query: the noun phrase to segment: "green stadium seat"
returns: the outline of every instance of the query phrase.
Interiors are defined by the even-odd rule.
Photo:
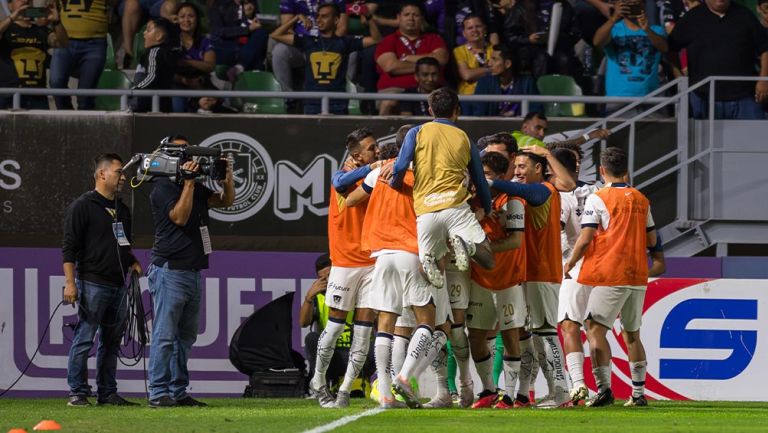
[[[280,12],[280,0],[258,0],[259,13],[262,14],[277,15],[279,18]]]
[[[132,85],[131,81],[124,75],[122,71],[116,70],[104,70],[101,75],[97,87],[99,89],[130,89]],[[120,110],[120,97],[114,96],[99,96],[95,98],[95,106],[96,110],[109,111],[115,111]]]
[[[582,96],[582,90],[576,83],[572,77],[564,75],[543,75],[537,81],[537,87],[541,95],[563,96]],[[544,103],[546,116],[561,117],[574,117],[583,116],[585,112],[585,108],[583,103]]]
[[[363,114],[360,108],[360,100],[350,99],[348,105],[348,115],[361,115]],[[347,93],[357,93],[357,88],[355,84],[348,80],[346,82],[346,89]]]
[[[282,91],[281,86],[270,72],[262,71],[247,71],[239,74],[233,90],[254,91]],[[244,111],[253,113],[274,114],[286,114],[285,105],[282,98],[249,97],[251,98],[241,98],[240,104],[234,105],[242,105]]]
[[[109,70],[118,70],[117,66],[114,47],[113,41],[111,36],[108,32],[106,37],[107,43],[106,60],[104,69]]]

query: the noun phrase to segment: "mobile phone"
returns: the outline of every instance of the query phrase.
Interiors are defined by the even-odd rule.
[[[40,18],[44,18],[48,16],[49,12],[47,8],[43,7],[30,7],[23,11],[24,17],[33,19]]]
[[[643,13],[644,9],[644,4],[639,1],[632,1],[634,2],[629,2],[627,5],[629,9],[629,16],[631,17],[635,17],[639,16]]]

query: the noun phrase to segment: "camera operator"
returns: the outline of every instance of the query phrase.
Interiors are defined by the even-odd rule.
[[[116,195],[121,189],[125,178],[122,172],[122,159],[117,154],[104,154],[94,160],[95,189],[80,196],[66,209],[62,253],[65,278],[64,301],[74,305],[74,301],[79,301],[78,315],[79,321],[74,331],[74,336],[69,354],[67,379],[70,390],[68,406],[90,406],[87,396],[91,393],[87,379],[88,371],[87,362],[95,334],[99,329],[100,341],[97,353],[96,375],[98,404],[125,406],[137,404],[125,400],[117,394],[116,372],[119,347],[125,328],[127,313],[127,291],[125,285],[125,273],[130,269],[140,274],[143,269],[130,250],[131,217],[129,209]]]
[[[222,193],[218,195],[194,179],[201,172],[198,163],[190,160],[182,164],[182,172],[187,173],[175,182],[167,178],[160,178],[149,196],[155,229],[155,238],[147,275],[154,306],[151,354],[149,366],[149,406],[153,408],[180,406],[207,406],[188,395],[186,389],[189,383],[187,364],[189,354],[198,332],[201,290],[200,281],[200,270],[208,268],[208,259],[211,249],[208,212],[209,208],[226,207],[233,205],[234,191],[231,166],[228,162]],[[189,146],[188,140],[182,136],[173,136],[165,140],[175,145]]]

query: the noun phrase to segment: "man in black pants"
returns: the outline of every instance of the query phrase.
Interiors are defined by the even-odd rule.
[[[228,164],[222,192],[215,193],[195,180],[200,171],[198,163],[191,160],[183,163],[182,170],[191,175],[175,182],[167,178],[159,179],[150,195],[150,203],[154,221],[155,235],[150,264],[147,274],[150,292],[153,298],[154,316],[151,353],[149,365],[149,406],[153,408],[180,406],[207,406],[187,394],[189,379],[187,364],[189,354],[198,334],[200,301],[201,295],[200,270],[208,268],[208,256],[212,250],[208,228],[209,222],[208,211],[210,207],[227,207],[232,205],[235,196],[232,173],[232,167]],[[168,143],[185,146],[190,143],[183,135],[167,138]]]
[[[137,405],[117,395],[116,373],[118,352],[125,327],[127,315],[127,292],[125,286],[125,274],[129,269],[141,275],[141,266],[131,252],[131,217],[129,209],[116,195],[121,189],[125,178],[122,172],[122,159],[117,154],[105,154],[95,158],[95,189],[82,195],[69,206],[65,213],[63,248],[63,268],[66,281],[63,296],[66,303],[79,303],[78,313],[79,321],[75,329],[69,356],[67,380],[70,390],[68,406],[90,406],[87,361],[97,329],[100,333],[100,342],[98,346],[96,376],[98,405]]]

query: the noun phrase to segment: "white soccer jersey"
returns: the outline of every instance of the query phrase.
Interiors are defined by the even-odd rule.
[[[564,262],[570,259],[573,249],[581,231],[581,216],[583,215],[585,203],[588,196],[595,192],[599,189],[599,185],[581,184],[574,190],[570,192],[560,192],[561,200],[561,222],[562,226],[561,235],[561,243],[563,258]]]

